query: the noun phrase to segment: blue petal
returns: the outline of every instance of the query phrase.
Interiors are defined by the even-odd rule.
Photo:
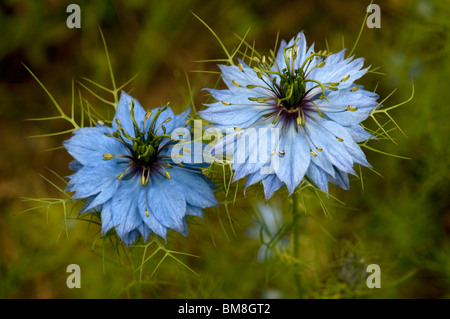
[[[265,177],[262,181],[264,188],[264,190],[266,201],[269,200],[272,195],[280,188],[285,184],[278,178],[276,174],[270,174]]]
[[[189,169],[177,167],[171,167],[168,171],[173,181],[177,182],[183,193],[185,198],[186,202],[192,205],[204,208],[207,207],[217,206],[218,203],[209,185],[206,181],[206,179],[201,173],[201,171],[194,171]]]
[[[96,197],[96,195],[94,195],[86,198],[85,203],[79,213],[79,214],[87,212],[94,211],[94,210],[100,212],[102,209],[103,204],[96,205],[92,205],[93,202]]]
[[[290,123],[285,134],[281,136],[280,142],[279,151],[284,151],[285,155],[279,158],[279,166],[276,170],[276,173],[279,179],[287,185],[290,194],[292,194],[303,178],[310,163],[311,156],[308,145],[304,137],[300,132],[296,132],[294,123]]]
[[[137,238],[139,237],[140,233],[138,229],[135,229],[131,231],[126,233],[121,236],[120,236],[123,242],[128,246],[129,246],[134,243]]]
[[[265,85],[263,81],[257,77],[256,72],[243,72],[236,66],[218,65],[222,72],[222,78],[225,83],[231,91],[233,91],[237,93],[242,92],[247,85]],[[242,87],[237,87],[232,81],[236,82]]]
[[[140,183],[138,178],[133,178],[126,180],[121,180],[116,193],[111,202],[111,208],[113,215],[113,222],[116,227],[116,231],[119,237],[128,245],[133,242],[132,239],[136,239],[134,231],[140,226],[143,221],[138,209],[139,203],[139,197],[140,189],[144,187]]]
[[[264,178],[268,176],[264,174],[263,173],[262,175],[260,171],[258,171],[247,175],[246,183],[245,188],[245,189],[250,186],[260,181]]]
[[[132,101],[134,101],[134,116],[137,125],[141,131],[147,132],[156,114],[162,107],[152,109],[152,114],[149,119],[147,119],[144,126],[144,120],[146,113],[138,101],[126,93],[122,91],[121,95],[114,118],[112,124],[113,129],[117,130],[116,118],[120,120],[122,126],[129,135],[133,137],[135,136],[135,128],[130,114]],[[171,108],[169,107],[159,115],[155,122],[155,128],[159,128],[156,132],[158,135],[163,133],[161,126],[166,119],[170,118],[173,120],[175,116]],[[164,124],[166,131],[171,132],[173,129],[173,125],[172,120]]]
[[[253,124],[262,118],[266,114],[271,112],[275,108],[271,105],[243,105],[248,102],[242,101],[242,105],[224,105],[219,102],[211,104],[208,104],[209,108],[198,112],[200,116],[207,121],[214,123],[214,127],[228,126],[231,127],[247,127]],[[239,113],[239,117],[235,115]]]
[[[70,170],[75,171],[75,172],[82,168],[83,166],[79,161],[75,160],[74,160],[70,162],[68,166]]]
[[[232,106],[242,104],[248,106],[258,106],[262,104],[248,99],[253,97],[258,98],[267,98],[267,90],[262,88],[258,88],[250,89],[242,88],[239,92],[235,92],[228,89],[227,90],[207,89],[211,94],[214,98],[221,103],[211,105],[218,107],[223,107],[230,106],[222,103],[222,101],[228,103]]]
[[[166,239],[167,227],[163,226],[157,219],[154,214],[152,210],[151,204],[148,198],[149,197],[145,198],[147,193],[143,186],[139,196],[139,207],[138,209],[140,214],[143,221],[150,230],[162,238]],[[146,209],[148,212],[148,217],[145,213]]]
[[[325,59],[325,65],[320,68],[316,68],[308,78],[314,79],[320,82],[325,83],[335,82],[340,82],[339,89],[346,88],[352,85],[354,81],[355,81],[361,77],[367,72],[368,68],[362,69],[364,62],[364,58],[359,58],[352,61],[352,57],[343,60],[345,49],[337,53],[332,54]],[[350,75],[349,79],[341,83],[340,81],[348,75]],[[310,88],[311,83],[310,82],[306,89]]]
[[[152,232],[148,226],[144,223],[142,223],[138,228],[139,233],[142,235],[144,242],[147,241],[147,240],[152,233]]]
[[[112,138],[104,135],[104,133],[111,133],[110,129],[104,126],[96,126],[98,127],[82,128],[76,130],[71,138],[63,142],[63,144],[69,153],[82,165],[84,165],[103,162],[103,154],[107,153],[116,154],[129,154],[129,150],[124,145]]]
[[[317,118],[310,117],[310,118],[306,120],[306,131],[314,146],[317,147],[322,148],[322,152],[316,151],[318,160],[323,156],[326,158],[320,161],[313,160],[314,163],[326,171],[330,174],[329,167],[323,164],[327,162],[326,160],[339,169],[348,172],[353,172],[353,160],[343,143],[338,141],[337,137],[341,137],[327,129],[327,123],[332,123],[331,121],[327,121],[317,116]]]
[[[117,130],[117,126],[116,119],[120,120],[122,126],[129,135],[133,137],[135,136],[134,125],[130,114],[131,108],[132,103],[134,102],[134,116],[137,124],[142,130],[144,118],[146,113],[138,101],[126,93],[127,92],[122,91],[117,107],[115,115],[113,119],[112,126],[114,130]]]
[[[202,212],[202,208],[200,207],[195,206],[188,204],[187,203],[186,210],[186,214],[189,215],[197,216],[202,218],[203,216]]]
[[[322,124],[325,128],[336,135],[341,137],[343,140],[342,144],[344,145],[348,153],[352,158],[353,162],[369,167],[371,167],[367,161],[365,155],[359,146],[353,139],[352,137],[345,127],[342,126],[337,123],[329,121],[324,121]]]
[[[103,235],[112,228],[116,227],[115,226],[113,216],[114,214],[112,210],[112,200],[110,200],[104,204],[101,211],[102,236]]]
[[[336,170],[335,176],[334,178],[329,175],[327,177],[329,181],[330,182],[346,190],[348,190],[350,187],[349,183],[348,174],[337,169]]]
[[[355,142],[360,143],[364,142],[370,138],[375,139],[377,138],[374,136],[373,136],[362,127],[359,125],[353,125],[355,126],[351,126],[347,127],[349,131],[350,134]]]
[[[147,186],[147,195],[149,206],[153,214],[161,225],[174,230],[180,233],[185,233],[183,219],[186,213],[186,202],[183,190],[178,183],[171,179],[168,179],[162,175],[157,174],[153,174]]]
[[[109,187],[104,188],[101,192],[97,194],[89,204],[86,203],[81,212],[86,212],[91,211],[94,209],[99,210],[96,208],[112,198],[116,192],[119,181],[115,181],[109,185]]]
[[[172,120],[172,127],[171,131],[166,130],[169,135],[170,133],[178,128],[185,128],[186,126],[186,122],[190,119],[190,115],[191,111],[190,108],[187,108],[186,110],[179,114],[174,116],[174,117]]]
[[[351,126],[356,125],[365,120],[369,116],[371,112],[378,104],[377,100],[379,95],[362,89],[353,92],[349,89],[347,90],[338,90],[327,95],[329,102],[324,99],[315,104],[317,104],[325,115],[332,120],[344,126]],[[357,111],[346,111],[347,106],[357,107]],[[330,109],[326,107],[330,105]]]
[[[72,191],[76,191],[72,198],[85,198],[99,193],[103,191],[110,192],[108,188],[115,188],[117,182],[116,177],[127,167],[114,163],[110,164],[105,162],[97,165],[87,165],[70,176],[70,180],[68,184],[67,190]]]
[[[313,163],[311,163],[307,171],[307,175],[316,185],[319,188],[323,191],[327,193],[328,193],[328,180],[327,173],[319,167]]]

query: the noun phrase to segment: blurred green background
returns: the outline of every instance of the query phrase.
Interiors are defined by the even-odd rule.
[[[265,263],[256,260],[260,240],[248,237],[248,230],[254,223],[254,201],[264,199],[260,193],[229,206],[229,216],[223,211],[205,211],[205,220],[194,219],[187,238],[170,233],[167,248],[197,256],[176,255],[198,275],[168,257],[151,276],[162,255],[156,255],[143,268],[143,282],[139,282],[139,274],[120,264],[126,253],[137,260],[143,256],[139,248],[124,249],[118,258],[109,246],[103,255],[102,246],[91,244],[100,237],[97,225],[65,219],[61,207],[16,214],[31,206],[19,197],[61,197],[60,193],[38,175],[55,180],[48,167],[64,176],[70,174],[67,165],[71,159],[64,150],[45,151],[58,146],[71,135],[37,138],[28,136],[66,130],[71,126],[65,121],[29,122],[24,119],[58,115],[51,102],[22,64],[28,65],[66,110],[70,111],[72,79],[87,77],[105,86],[111,86],[99,29],[105,36],[117,82],[122,84],[138,72],[138,76],[127,88],[145,107],[154,107],[170,101],[173,108],[179,113],[192,102],[186,78],[187,73],[192,88],[194,105],[198,110],[207,97],[202,88],[214,86],[218,75],[199,73],[194,70],[218,71],[216,63],[199,63],[194,61],[226,57],[214,37],[191,12],[202,18],[218,35],[230,51],[240,43],[234,34],[242,36],[250,29],[247,40],[263,53],[274,47],[278,31],[281,39],[289,39],[304,29],[309,44],[315,42],[316,49],[326,49],[326,39],[333,52],[345,47],[351,49],[361,27],[369,1],[273,1],[250,0],[202,1],[77,1],[81,8],[81,29],[66,28],[67,8],[71,1],[23,1],[3,0],[0,5],[0,221],[0,298],[261,298],[268,297],[295,298],[298,292],[292,284],[294,271],[301,274],[305,298],[450,298],[450,240],[449,159],[448,149],[450,108],[445,96],[450,77],[450,3],[446,1],[374,1],[381,6],[381,29],[365,29],[354,54],[387,75],[370,74],[358,81],[370,89],[376,88],[382,98],[397,88],[396,92],[384,105],[389,106],[409,99],[414,81],[415,95],[412,101],[395,110],[392,114],[404,132],[392,131],[397,144],[387,141],[374,141],[370,145],[383,151],[409,157],[405,160],[365,150],[369,161],[382,177],[366,169],[362,169],[364,190],[356,177],[351,179],[351,192],[333,188],[330,193],[346,203],[344,207],[323,197],[330,216],[325,215],[313,196],[302,222],[300,260],[294,260],[288,250]],[[366,265],[373,263],[381,266],[381,289],[367,289],[363,275]],[[68,289],[66,266],[74,263],[81,266],[81,289]],[[281,192],[270,201],[281,206],[286,220],[290,218],[287,192]],[[81,88],[82,93],[94,106],[98,101]]]

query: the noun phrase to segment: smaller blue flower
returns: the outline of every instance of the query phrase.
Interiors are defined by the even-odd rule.
[[[75,172],[71,177],[66,190],[75,192],[73,198],[77,199],[82,198],[87,200],[81,212],[101,211],[102,235],[113,228],[126,245],[131,245],[141,234],[145,242],[153,232],[166,239],[167,230],[171,229],[184,235],[188,233],[186,222],[186,215],[202,216],[202,209],[218,205],[212,190],[213,185],[201,172],[202,164],[184,163],[172,160],[171,151],[177,141],[172,136],[176,129],[185,127],[188,111],[175,116],[170,107],[166,106],[146,112],[137,101],[123,91],[111,127],[100,124],[94,127],[87,127],[76,130],[73,137],[63,143],[66,149],[75,159],[70,166]]]
[[[287,239],[279,235],[284,223],[283,218],[280,210],[272,205],[260,202],[256,204],[258,213],[257,215],[258,219],[257,223],[253,227],[249,229],[249,236],[255,238],[260,237],[261,243],[257,256],[257,260],[261,262],[273,257],[275,251],[280,251],[287,246]]]

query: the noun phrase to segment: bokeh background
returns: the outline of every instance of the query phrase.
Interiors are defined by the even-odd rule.
[[[71,125],[64,121],[29,122],[25,119],[58,115],[48,97],[23,66],[27,65],[46,86],[66,111],[70,111],[72,81],[87,77],[105,86],[111,86],[99,27],[103,30],[117,82],[122,83],[138,73],[138,77],[127,87],[143,106],[154,107],[169,102],[178,113],[189,105],[201,108],[207,97],[202,88],[214,86],[218,75],[195,70],[218,71],[217,64],[195,61],[226,58],[218,42],[192,12],[202,18],[217,34],[230,51],[240,43],[235,34],[242,36],[249,30],[247,40],[263,53],[273,48],[278,32],[281,39],[289,39],[304,29],[309,43],[315,42],[316,49],[326,49],[326,41],[333,51],[352,47],[360,30],[369,1],[285,1],[239,0],[213,1],[80,1],[82,29],[68,29],[66,8],[72,1],[24,1],[2,0],[0,7],[0,298],[297,298],[297,291],[293,284],[293,272],[300,273],[305,298],[449,298],[450,292],[449,126],[450,110],[446,96],[450,75],[450,2],[444,1],[410,0],[375,1],[381,8],[381,29],[364,28],[355,54],[386,75],[369,74],[359,82],[384,97],[398,89],[385,103],[387,107],[408,100],[415,85],[414,100],[391,112],[404,133],[391,131],[397,145],[384,139],[370,144],[377,149],[411,158],[406,160],[366,151],[369,161],[380,176],[367,169],[362,170],[364,188],[356,177],[351,180],[351,192],[331,188],[331,194],[347,204],[343,206],[323,196],[329,215],[324,213],[317,199],[312,198],[301,221],[300,257],[294,260],[290,253],[281,253],[263,263],[257,260],[260,239],[248,236],[255,221],[254,203],[263,200],[262,194],[241,198],[227,211],[206,211],[204,220],[194,218],[187,238],[171,233],[167,248],[198,256],[176,255],[197,274],[167,257],[151,275],[163,255],[158,254],[144,265],[142,279],[129,266],[128,258],[143,258],[138,248],[116,250],[96,244],[100,236],[97,225],[74,219],[65,220],[61,207],[18,213],[31,207],[22,197],[62,197],[60,193],[40,175],[62,185],[47,168],[63,176],[70,174],[67,165],[71,159],[64,150],[46,151],[59,146],[70,134],[33,139],[28,136],[67,130]],[[381,266],[381,289],[368,289],[365,284],[365,266],[373,263]],[[74,263],[81,266],[82,289],[68,289],[66,266]],[[290,217],[286,192],[281,192],[269,202],[278,207],[287,221]],[[82,94],[94,105],[99,102],[80,87]],[[77,217],[74,211],[66,213],[73,218]]]

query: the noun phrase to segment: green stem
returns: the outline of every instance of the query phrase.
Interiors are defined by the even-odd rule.
[[[298,205],[297,199],[297,195],[295,192],[292,196],[293,201],[292,205],[293,223],[293,255],[296,260],[299,260],[299,255],[300,249],[299,245],[300,225],[299,220],[300,222],[300,216],[297,211]],[[300,273],[296,267],[294,274],[299,298],[303,298],[303,292],[301,280]]]

